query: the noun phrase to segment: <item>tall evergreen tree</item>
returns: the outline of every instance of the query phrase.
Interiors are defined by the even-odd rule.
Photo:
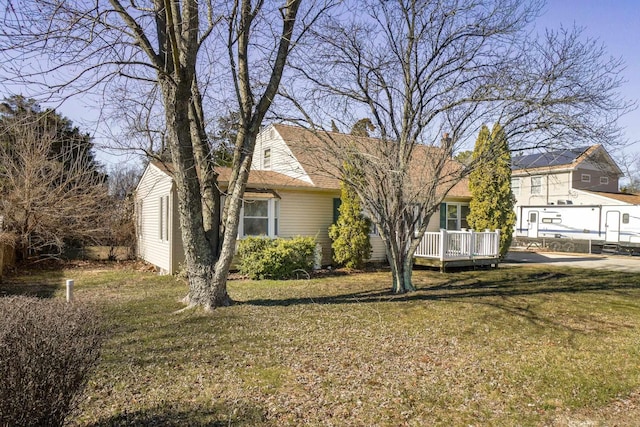
[[[511,243],[516,218],[514,208],[514,200],[511,190],[511,157],[506,137],[500,124],[496,123],[490,133],[488,127],[483,125],[478,136],[473,153],[472,159],[476,166],[470,176],[469,185],[472,196],[470,204],[470,213],[467,218],[470,227],[476,230],[500,230],[500,253],[501,257],[505,255]]]
[[[344,165],[345,178],[341,184],[341,203],[338,209],[339,215],[336,223],[329,228],[329,236],[332,240],[333,257],[336,262],[350,268],[358,268],[370,257],[371,247],[369,233],[371,225],[371,221],[363,215],[361,203],[358,195],[355,190],[347,181],[362,180],[362,174],[346,161]],[[357,120],[351,130],[351,135],[369,137],[369,131],[376,130],[369,118]]]
[[[361,267],[365,260],[370,258],[371,247],[369,235],[371,224],[370,220],[363,215],[360,201],[356,191],[348,185],[344,180],[341,184],[341,203],[338,209],[339,212],[338,221],[329,228],[329,235],[332,240],[333,257],[336,262],[344,265],[349,268],[357,268]]]

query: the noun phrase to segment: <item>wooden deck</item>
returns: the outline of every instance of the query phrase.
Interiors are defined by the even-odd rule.
[[[442,230],[438,232],[426,232],[415,254],[414,263],[418,265],[437,267],[444,271],[450,267],[497,267],[499,260],[499,248],[500,236],[499,231],[492,231],[477,232],[464,230],[460,231],[452,231]]]

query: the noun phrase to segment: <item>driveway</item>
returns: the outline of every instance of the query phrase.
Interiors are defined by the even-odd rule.
[[[608,255],[599,255],[577,254],[538,252],[520,251],[512,251],[507,254],[506,259],[500,264],[504,265],[528,263],[526,264],[546,264],[579,268],[587,268],[640,273],[640,257]]]

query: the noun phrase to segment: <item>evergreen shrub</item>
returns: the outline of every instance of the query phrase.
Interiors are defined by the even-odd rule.
[[[314,237],[296,237],[291,239],[258,237],[248,237],[239,242],[238,252],[240,272],[252,279],[274,279],[278,280],[291,278],[296,270],[310,271],[314,264],[314,256],[316,241]]]

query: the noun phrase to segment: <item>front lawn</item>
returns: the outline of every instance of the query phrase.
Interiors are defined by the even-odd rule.
[[[207,314],[196,310],[173,314],[183,306],[178,300],[186,294],[186,285],[175,278],[122,269],[78,270],[32,276],[0,286],[0,294],[22,292],[33,286],[46,290],[45,296],[64,297],[63,277],[75,278],[77,301],[95,301],[103,305],[112,335],[104,350],[101,364],[89,383],[86,400],[73,424],[86,426],[127,425],[338,425],[422,426],[427,425],[633,425],[640,415],[640,274],[520,266],[444,274],[431,271],[416,271],[413,278],[420,291],[402,297],[388,294],[390,273],[384,272],[325,277],[311,280],[278,282],[229,281],[230,294],[238,304]]]

